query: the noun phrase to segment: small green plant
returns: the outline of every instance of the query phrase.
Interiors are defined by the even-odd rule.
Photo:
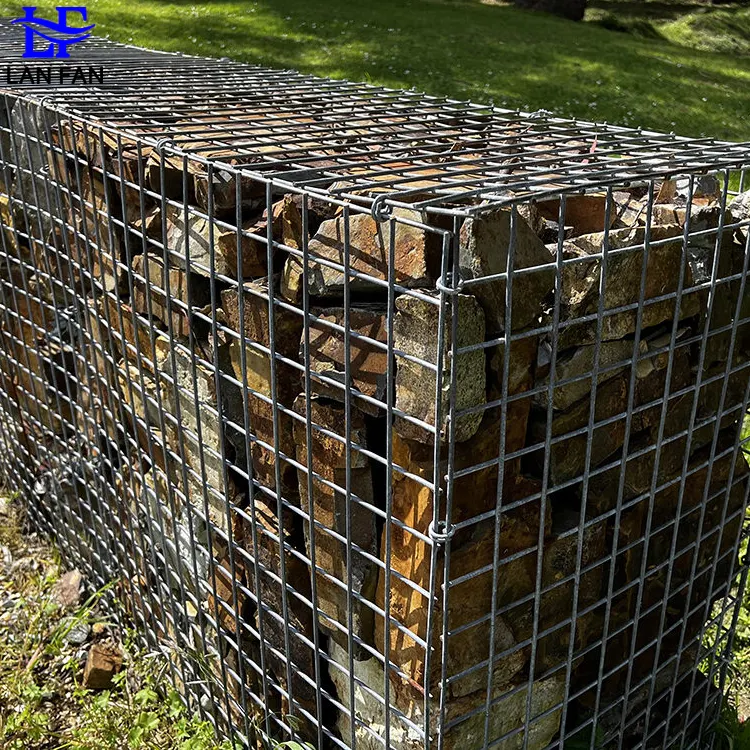
[[[92,701],[90,692],[80,687],[76,690],[75,698],[79,712],[79,725],[72,730],[70,742],[63,746],[67,750],[107,750],[125,747],[131,750],[160,750],[165,747],[177,750],[229,750],[229,743],[217,744],[211,725],[190,715],[176,691],[170,690],[165,691],[149,677],[145,678],[141,687],[134,692],[130,689],[126,671],[115,679],[114,689],[99,693]]]
[[[718,750],[750,750],[750,723],[740,721],[735,708],[729,704],[725,704],[722,710],[722,714],[714,726],[715,746]]]
[[[56,549],[35,539],[22,536],[20,511],[13,502],[5,504],[0,519],[0,544],[8,548],[16,563],[12,573],[0,567],[0,591],[14,602],[0,625],[0,749],[5,750],[231,750],[228,743],[217,743],[211,724],[191,714],[176,691],[168,687],[164,678],[166,658],[143,654],[135,645],[135,638],[129,633],[123,633],[126,668],[114,677],[112,688],[97,693],[87,689],[78,681],[82,669],[77,647],[66,640],[75,627],[102,622],[101,601],[112,586],[107,586],[91,595],[76,612],[69,614],[62,612],[53,597],[53,588],[62,570]]]

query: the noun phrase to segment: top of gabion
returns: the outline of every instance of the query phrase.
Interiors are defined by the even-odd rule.
[[[557,118],[546,112],[524,113],[358,83],[333,80],[230,61],[151,51],[94,38],[76,46],[71,60],[22,60],[23,35],[18,27],[0,24],[1,90],[14,94],[21,93],[62,111],[188,158],[224,163],[278,183],[371,204],[410,205],[417,208],[473,212],[483,208],[596,188],[750,165],[750,143],[738,144]],[[19,83],[18,68],[50,65],[103,66],[104,83]]]

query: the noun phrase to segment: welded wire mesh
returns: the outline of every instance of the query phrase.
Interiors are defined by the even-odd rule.
[[[153,53],[95,40],[83,46],[77,65],[104,66],[104,82],[22,80],[10,30],[0,34],[8,61],[0,118],[2,237],[0,346],[2,467],[8,484],[27,493],[35,519],[99,585],[112,580],[145,641],[168,656],[172,678],[190,704],[240,747],[294,739],[322,748],[703,747],[720,712],[746,566],[739,558],[749,488],[742,429],[748,402],[750,199],[742,190],[750,147],[526,115],[232,63]]]

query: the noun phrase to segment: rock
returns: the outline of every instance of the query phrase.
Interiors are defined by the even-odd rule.
[[[267,220],[263,218],[244,221],[239,235],[236,227],[224,222],[214,221],[212,230],[209,220],[190,209],[186,223],[183,209],[170,205],[167,208],[167,242],[172,259],[180,268],[185,268],[189,256],[190,271],[210,278],[212,267],[215,273],[232,279],[262,277],[267,276]],[[279,235],[274,225],[274,238]],[[238,247],[240,254],[240,264],[238,269]]]
[[[396,298],[397,313],[394,324],[394,349],[442,367],[442,381],[439,434],[441,440],[448,440],[449,409],[451,401],[451,378],[455,374],[455,411],[486,404],[485,350],[479,349],[457,354],[452,365],[449,356],[452,334],[451,307],[447,306],[444,317],[444,348],[438,363],[439,306],[416,297],[402,295]],[[396,354],[396,409],[435,427],[436,411],[436,374],[426,367]],[[485,336],[484,314],[476,299],[469,295],[457,295],[458,314],[456,349],[483,343]],[[482,419],[482,411],[455,417],[452,436],[455,441],[462,442],[472,437],[476,432]],[[433,443],[435,438],[432,432],[399,416],[395,421],[397,431],[404,437]]]
[[[144,167],[144,175],[147,188],[158,195],[163,195],[169,200],[189,204],[196,204],[194,180],[195,171],[205,171],[205,164],[172,152],[167,149],[160,149],[152,148],[147,154]],[[187,179],[184,177],[187,170]]]
[[[177,589],[185,582],[199,596],[204,588],[205,582],[210,581],[210,549],[208,525],[203,516],[203,489],[196,480],[189,478],[187,490],[181,489],[193,508],[200,508],[200,515],[185,507],[181,507],[174,522],[174,535],[166,540],[166,551],[171,557],[172,565],[169,571],[172,588]],[[226,517],[227,511],[224,507],[222,519],[214,524],[225,529],[227,524]],[[229,489],[226,501],[229,505],[235,501],[233,488]],[[215,549],[221,545],[215,532],[213,538]],[[178,480],[177,485],[182,488],[182,484]],[[184,571],[175,575],[174,571]],[[211,508],[208,515],[212,515]],[[177,580],[178,576],[183,580]]]
[[[122,300],[106,295],[96,300],[87,300],[84,311],[88,325],[87,330],[98,355],[97,365],[101,372],[108,372],[105,357],[110,357],[116,362],[120,360],[136,362],[143,368],[153,373],[168,354],[171,348],[168,336],[154,328],[149,322],[137,315],[131,305]]]
[[[552,398],[553,408],[560,410],[566,410],[574,403],[590,394],[592,385],[592,378],[596,352],[594,345],[587,345],[558,354],[555,365],[555,383],[575,378],[581,378],[572,382],[554,386]],[[634,341],[628,340],[600,342],[598,362],[599,371],[596,383],[600,385],[605,381],[616,376],[632,363]],[[550,374],[541,376],[537,373],[536,385],[548,387],[550,379]],[[544,391],[535,399],[546,408],[548,401],[548,392]],[[622,366],[611,368],[619,362]],[[646,350],[645,342],[641,350]]]
[[[439,275],[442,255],[442,239],[439,234],[403,223],[399,219],[421,222],[425,220],[419,212],[397,208],[394,212],[394,271],[395,283],[409,288],[432,287]],[[387,281],[391,226],[391,221],[377,222],[368,214],[351,214],[349,218],[348,234],[350,271],[365,274],[370,278],[349,276],[350,293],[380,293],[384,298],[387,294],[387,286],[370,280]],[[308,246],[309,253],[308,292],[314,298],[343,297],[345,276],[344,272],[346,232],[345,217],[341,215],[323,222]],[[281,286],[282,294],[290,301],[298,303],[302,300],[303,270],[302,259],[291,255],[286,262]],[[341,270],[316,262],[318,258],[341,265]]]
[[[56,114],[38,103],[23,99],[17,99],[13,105],[10,114],[10,133],[9,142],[5,142],[5,161],[14,171],[12,194],[15,198],[26,203],[28,225],[23,218],[16,224],[38,239],[46,240],[54,225],[53,220],[56,214],[53,191],[49,189],[50,170],[47,158],[52,140],[51,130],[57,119]]]
[[[122,207],[122,215],[126,224],[142,216],[142,210],[149,212],[153,209],[154,199],[146,193],[143,187],[147,163],[153,152],[151,146],[119,134],[107,143],[105,158],[111,183],[118,195],[117,205]],[[108,139],[108,134],[104,134],[105,143]]]
[[[375,657],[354,664],[354,707],[351,706],[348,652],[331,643],[329,670],[337,697],[346,710],[339,713],[336,725],[342,738],[351,738],[351,713],[356,720],[354,729],[357,747],[363,750],[377,750],[382,747],[385,730],[384,686],[386,678],[383,664]],[[423,697],[413,686],[399,684],[399,677],[388,675],[392,682],[389,698],[397,710],[390,710],[390,746],[396,750],[421,750],[426,745],[420,728],[424,726]],[[499,739],[525,725],[527,690],[521,682],[494,689],[491,698],[489,742],[503,750],[519,750],[524,747],[524,732],[517,732],[511,737]],[[478,750],[484,746],[484,730],[486,694],[483,690],[459,700],[447,701],[443,745],[448,750]],[[559,674],[548,679],[535,681],[531,693],[531,715],[533,722],[528,733],[528,748],[539,750],[546,747],[560,729],[561,705],[565,693],[563,676]],[[439,712],[439,695],[434,695],[432,703],[433,715],[429,723],[432,742],[436,741]],[[543,719],[535,718],[542,714],[547,714]]]
[[[227,436],[235,449],[235,462],[238,467],[248,471],[246,438],[250,440],[249,447],[253,480],[273,491],[279,490],[284,502],[295,507],[299,507],[299,496],[295,467],[288,461],[295,456],[295,445],[293,439],[293,421],[290,415],[278,410],[276,421],[274,421],[273,405],[248,392],[247,397],[247,420],[239,419],[240,429],[228,428]],[[237,379],[242,379],[242,366],[239,343],[234,341],[230,346],[230,355]],[[288,408],[293,401],[284,401],[285,395],[277,400]],[[281,486],[277,488],[276,471],[278,465]],[[274,435],[278,437],[278,454],[274,448]]]
[[[153,151],[151,147],[123,134],[85,126],[79,122],[62,121],[52,126],[52,140],[56,147],[65,153],[49,152],[50,169],[56,160],[58,171],[53,173],[62,181],[66,168],[72,185],[76,181],[75,169],[65,165],[72,165],[75,159],[92,163],[97,179],[106,179],[113,196],[112,205],[117,214],[125,218],[125,224],[141,214],[141,199],[146,211],[150,210],[154,202],[153,198],[145,194],[142,185],[148,160]],[[86,174],[86,170],[80,169],[82,177]]]
[[[536,204],[524,204],[517,207],[518,214],[530,227],[543,243],[558,243],[560,235],[560,226],[558,221],[545,218],[541,215]],[[567,239],[573,236],[573,231],[572,227],[563,227],[563,238]]]
[[[242,421],[242,401],[239,389],[224,377],[220,377],[220,399],[217,387],[217,378],[213,368],[205,365],[197,355],[193,357],[179,348],[174,349],[174,364],[171,356],[163,363],[161,375],[164,406],[175,421],[170,420],[169,425],[179,426],[182,442],[172,446],[172,450],[183,459],[191,470],[190,477],[200,486],[205,484],[211,522],[224,529],[227,525],[225,502],[231,488],[225,481],[226,447],[223,432],[225,418],[237,423]],[[195,511],[203,515],[202,491]],[[226,368],[225,356],[221,356],[221,365]]]
[[[708,205],[721,201],[722,189],[717,176],[708,174],[706,175],[692,175],[693,186],[692,201],[692,206]],[[677,179],[667,179],[662,182],[655,196],[654,204],[673,204],[685,206],[688,201],[691,177],[685,177]]]
[[[139,213],[131,218],[128,227],[130,237],[131,249],[135,246],[136,248],[141,249],[144,243],[148,246],[153,246],[151,252],[161,255],[163,250],[162,235],[163,231],[161,206],[154,206],[142,215]],[[158,242],[152,243],[148,242],[148,240],[154,240]],[[161,249],[157,244],[161,245]]]
[[[516,395],[530,390],[534,383],[539,349],[539,337],[534,335],[512,340],[510,346],[510,354],[508,366],[508,396]],[[505,344],[501,343],[496,346],[488,346],[487,400],[492,401],[502,397],[505,360]]]
[[[372,644],[374,612],[362,599],[373,601],[379,568],[358,550],[376,558],[378,553],[378,518],[374,510],[382,500],[374,495],[371,460],[354,446],[368,448],[368,437],[364,416],[352,407],[349,427],[352,445],[349,451],[350,485],[346,484],[347,448],[343,441],[346,431],[345,411],[342,405],[315,397],[307,404],[301,395],[295,403],[295,411],[311,421],[313,430],[312,451],[312,499],[308,490],[308,471],[303,468],[298,471],[301,508],[312,515],[315,522],[315,564],[318,569],[317,587],[320,627],[341,645],[346,647],[349,618],[351,613],[353,636],[367,644]],[[294,421],[294,438],[297,448],[296,461],[308,468],[306,422]],[[347,538],[347,520],[351,531],[351,565],[348,565],[347,544],[326,531],[331,531],[343,538]],[[307,555],[313,557],[309,523],[304,523]],[[320,432],[321,427],[343,437],[341,442]],[[357,645],[354,658],[362,658],[363,650]],[[348,596],[349,579],[352,587],[351,602]]]
[[[577,477],[582,477],[586,464],[588,433],[576,435],[570,434],[588,426],[592,399],[585,396],[565,410],[553,412],[552,433],[553,441],[547,453],[549,479],[553,487]],[[630,374],[630,368],[597,385],[597,390],[589,468],[594,469],[616,453],[624,445]],[[643,342],[635,383],[631,436],[658,424],[663,403],[667,361],[666,357],[653,354],[648,358],[648,351],[659,351],[661,340],[657,338],[651,343]],[[668,393],[675,393],[693,382],[694,375],[690,369],[690,350],[684,344],[675,350],[672,377]],[[547,414],[546,409],[534,408],[530,414],[528,445],[541,444],[545,441]],[[536,476],[541,477],[544,464],[545,452],[540,450],[530,454],[524,461],[524,466]],[[680,417],[669,420],[673,428],[667,427],[666,432],[686,428]],[[600,424],[620,415],[619,419]],[[650,404],[654,405],[645,410],[640,408]]]
[[[651,243],[648,256],[641,329],[650,328],[674,317],[675,299],[648,303],[650,299],[677,292],[679,269],[683,262],[682,228],[676,225],[651,227]],[[601,258],[595,254],[602,252],[603,234],[580,236],[564,244],[565,259],[579,258],[580,262],[563,265],[562,281],[561,321],[574,321],[579,318],[597,313],[599,301]],[[636,228],[610,231],[608,238],[607,276],[605,282],[604,312],[639,302],[644,249],[645,230],[642,226]],[[637,312],[635,308],[624,312],[606,314],[602,320],[601,335],[603,341],[626,338],[635,331]],[[561,351],[572,346],[594,343],[598,324],[594,321],[561,327],[558,346]],[[681,319],[698,314],[703,301],[698,293],[683,295],[679,313]],[[686,289],[694,285],[693,277],[689,266],[685,269],[683,285]],[[624,248],[633,248],[616,253],[612,251]]]
[[[245,339],[247,382],[248,387],[266,396],[271,397],[271,354],[262,350],[270,350],[271,321],[269,312],[269,290],[266,281],[245,282],[242,288],[242,312],[238,291],[233,289],[222,292],[222,306],[226,316],[228,326],[239,335],[230,337],[236,344],[237,355],[241,354],[240,341],[242,335]],[[283,306],[272,288],[270,294],[273,300],[272,308],[276,360],[277,396],[286,405],[291,407],[292,402],[301,389],[301,370],[283,362],[280,358],[297,361],[304,322],[303,314]],[[243,377],[238,373],[238,379],[244,382]]]
[[[13,220],[13,207],[10,195],[6,194],[0,194],[0,224],[2,231],[0,236],[4,249],[3,256],[0,260],[0,278],[7,281],[11,280],[15,271],[15,265],[14,260],[29,261],[29,249],[20,245],[16,237],[14,228],[22,229],[21,225]],[[0,185],[4,178],[0,172]],[[2,134],[0,140],[6,135]]]
[[[215,591],[209,591],[207,600],[209,612],[216,617],[221,627],[235,638],[238,628],[242,631],[243,627],[253,622],[253,613],[257,593],[254,588],[249,595],[247,568],[254,565],[254,560],[250,561],[242,554],[236,552],[231,556],[227,545],[221,545],[221,549],[214,549]],[[232,543],[236,548],[241,547],[252,554],[253,545],[251,525],[242,514],[235,511],[232,516]],[[258,504],[260,524],[261,528],[265,528],[265,521],[274,517],[262,499]],[[269,538],[262,534],[258,537],[264,548],[270,547]]]
[[[272,214],[275,239],[290,248],[299,250],[303,249],[303,222],[301,200],[296,200],[302,196],[285,195],[283,199],[274,203],[272,207]],[[263,216],[267,222],[267,209]]]
[[[113,645],[102,643],[93,643],[89,650],[83,676],[83,686],[89,689],[98,690],[110,688],[112,684],[112,678],[121,670],[123,663],[123,658],[121,650]]]
[[[607,204],[607,193],[591,193],[590,194],[572,195],[566,196],[565,207],[564,225],[571,228],[572,232],[570,237],[604,231],[605,227]],[[553,222],[559,222],[560,198],[540,200],[537,204],[538,210],[543,219]],[[617,217],[617,207],[614,203],[610,208],[609,226],[611,227]]]
[[[691,234],[687,243],[688,260],[695,283],[701,283],[711,279],[718,238],[718,228],[721,221],[721,208],[717,205],[710,206],[695,206],[691,212],[689,229]],[[744,258],[744,251],[734,247],[732,233],[726,230],[718,241],[719,253],[719,261],[717,269],[717,279],[729,275],[731,268],[736,272],[741,272]],[[728,223],[728,218],[725,214],[724,223]],[[692,236],[693,232],[700,236]]]
[[[632,670],[623,655],[629,653],[629,648],[621,638],[614,637],[608,644],[605,677],[602,687],[594,686],[577,700],[587,715],[593,712],[597,704],[612,707],[602,714],[598,726],[601,734],[616,741],[623,735],[625,746],[636,746],[643,738],[643,725],[639,719],[651,701],[651,721],[666,721],[669,715],[681,726],[687,726],[687,744],[700,744],[696,722],[682,723],[684,716],[698,716],[704,711],[705,689],[700,683],[704,677],[699,672],[696,676],[696,665],[700,660],[699,644],[686,639],[676,657],[674,653],[666,654],[666,638],[662,642],[660,664],[656,667],[653,648],[646,652],[647,659],[637,656]],[[632,688],[626,705],[622,698],[623,688],[630,669]],[[690,707],[676,714],[671,709],[676,703]],[[675,629],[679,637],[680,627]]]
[[[539,631],[535,665],[528,665],[529,650],[521,645],[529,642],[534,635],[534,604],[528,599],[536,590],[538,561],[535,541],[521,557],[512,557],[518,550],[501,545],[499,553],[497,591],[498,622],[505,622],[505,645],[496,642],[495,686],[501,686],[514,677],[506,668],[516,658],[519,668],[531,668],[535,674],[543,674],[566,663],[571,635],[569,620],[572,616],[573,582],[579,546],[578,512],[552,508],[552,522],[547,529],[542,558]],[[456,681],[455,677],[488,658],[490,628],[486,616],[491,610],[494,549],[494,527],[490,524],[483,527],[477,525],[470,543],[458,546],[452,551],[450,577],[453,582],[449,599],[449,630],[454,632],[463,625],[464,631],[448,637],[448,675],[454,677],[450,693],[457,698],[486,687],[486,673],[480,670],[483,680],[474,673]],[[585,528],[580,544],[582,573],[578,593],[578,612],[584,611],[599,600],[607,568],[606,523],[601,522]],[[576,614],[575,654],[601,636],[601,613]],[[514,651],[501,659],[496,656],[514,647]],[[530,481],[524,493],[534,486]],[[513,512],[521,517],[522,508]]]
[[[151,322],[155,318],[170,329],[173,336],[188,337],[192,323],[191,310],[210,304],[211,294],[209,285],[205,278],[178,268],[165,267],[163,259],[153,254],[137,255],[133,260],[133,308]]]
[[[392,478],[392,515],[390,555],[386,548],[386,528],[381,541],[382,559],[395,573],[391,578],[391,614],[397,621],[423,639],[427,637],[427,600],[419,591],[430,591],[431,545],[426,539],[434,512],[434,493],[429,486],[434,476],[433,448],[418,442],[405,440],[393,431],[393,459],[395,467]],[[457,472],[489,462],[485,468],[464,474],[454,480],[452,521],[457,524],[495,509],[497,502],[497,467],[488,460],[498,456],[499,426],[496,412],[487,416],[475,440],[455,447],[454,467]],[[449,630],[458,632],[449,640],[448,657],[451,674],[457,674],[487,658],[489,633],[486,622],[478,627],[461,630],[461,626],[472,623],[478,611],[491,603],[491,585],[487,596],[487,576],[462,583],[450,597]],[[505,556],[531,548],[538,542],[540,524],[539,498],[521,502],[539,492],[540,485],[508,470],[504,477],[502,493],[504,505],[517,502],[518,506],[501,514],[501,554]],[[392,626],[390,632],[390,657],[416,684],[436,686],[440,673],[439,660],[433,659],[433,675],[424,675],[424,650],[403,630]],[[494,542],[494,522],[469,524],[452,539],[451,580],[460,577],[460,568],[472,565],[471,557],[457,551],[476,550],[477,540],[487,528]],[[503,684],[522,668],[526,660],[526,653],[517,651],[497,663],[494,683]],[[452,683],[452,696],[466,695],[487,682],[486,672],[478,670]],[[495,630],[501,652],[516,642],[508,636],[510,625],[507,621]],[[376,617],[375,644],[382,651],[385,637],[383,618]],[[378,583],[377,601],[379,606],[385,607],[385,572],[381,571]],[[447,467],[447,450],[442,453],[439,475],[444,475]],[[443,550],[438,553],[438,579],[443,578]],[[493,545],[485,538],[482,562]],[[437,650],[440,627],[433,633]],[[545,528],[551,527],[551,519],[544,519]]]
[[[634,680],[654,673],[656,656],[652,647],[652,635],[655,627],[664,630],[660,660],[665,660],[692,642],[698,647],[705,618],[703,611],[710,611],[710,603],[725,595],[727,583],[731,578],[731,568],[736,558],[742,511],[748,483],[748,468],[741,451],[733,463],[734,433],[730,430],[719,436],[715,460],[708,464],[711,457],[710,445],[699,450],[690,457],[684,485],[664,477],[657,478],[657,492],[634,502],[631,488],[626,485],[625,506],[622,512],[616,575],[618,580],[627,580],[632,584],[616,598],[612,608],[613,624],[628,623],[640,611],[636,648],[639,655],[634,668]],[[634,630],[629,628],[622,631],[620,650],[631,648]],[[646,551],[644,540],[649,512],[651,517],[645,575],[642,570]],[[664,625],[660,624],[661,604],[666,604]],[[591,499],[601,503],[601,495],[589,493]],[[619,664],[619,658],[611,658],[612,665]],[[731,475],[732,490],[726,490]],[[726,522],[721,522],[726,504]],[[693,581],[689,595],[687,586],[688,581]],[[609,690],[616,690],[616,686],[608,685]],[[638,611],[638,595],[642,603]]]
[[[288,202],[292,202],[296,207],[301,218],[305,212],[305,205],[307,214],[308,232],[312,235],[316,234],[322,223],[327,220],[332,219],[343,211],[339,205],[311,195],[293,194],[287,194],[284,199]]]
[[[746,222],[750,220],[750,191],[745,191],[732,199],[727,208],[728,216],[732,223]],[[744,229],[745,235],[747,232],[747,225]]]
[[[693,179],[693,202],[709,203],[721,201],[722,195],[722,187],[716,175],[712,174],[706,174],[702,175],[695,175]],[[674,180],[674,191],[677,201],[687,203],[691,178],[687,177]]]
[[[164,449],[161,414],[158,408],[167,409],[163,393],[159,393],[159,380],[147,370],[139,370],[137,366],[120,361],[118,369],[119,398],[124,417],[130,425],[142,449],[151,461],[152,460],[166,472],[168,462]],[[174,424],[165,417],[163,425],[169,436],[166,444],[176,446],[177,442]]]
[[[77,620],[73,618],[67,618],[60,624],[65,633],[64,640],[68,645],[79,646],[86,642],[91,632],[91,626],[84,620]]]
[[[362,750],[381,750],[385,736],[386,708],[384,704],[385,678],[384,664],[374,657],[354,661],[351,678],[349,672],[350,664],[347,650],[333,641],[328,645],[329,665],[328,670],[337,698],[345,708],[337,713],[336,726],[340,736],[349,743],[352,734],[351,715],[355,718],[356,747]],[[391,710],[390,723],[390,747],[397,750],[420,747],[421,734],[411,727],[396,713]],[[350,679],[354,679],[354,706],[351,705]]]
[[[515,226],[514,259],[512,271],[540,266],[547,267],[522,275],[514,275],[512,293],[512,330],[517,331],[536,324],[541,318],[546,298],[554,287],[555,272],[553,263],[554,257],[539,238],[522,218],[518,216]],[[465,221],[460,232],[459,262],[462,279],[479,279],[507,272],[508,256],[511,240],[511,211],[498,209]],[[506,293],[506,280],[490,280],[467,287],[466,291],[476,296],[485,313],[488,333],[495,336],[507,328]]]
[[[209,177],[204,164],[200,168],[193,177],[193,183],[198,205],[206,211],[209,206],[209,192],[215,214],[227,214],[235,212],[237,204],[237,181],[238,175],[240,180],[240,200],[242,205],[255,206],[266,198],[266,184],[249,176],[214,168],[209,182]]]
[[[703,447],[691,456],[686,480],[681,494],[679,482],[657,492],[654,500],[652,528],[661,530],[652,534],[649,544],[649,570],[670,557],[673,535],[676,539],[677,558],[673,567],[671,586],[673,590],[690,579],[697,545],[697,576],[689,603],[685,592],[679,605],[682,614],[718,592],[709,590],[709,582],[703,572],[714,568],[737,542],[742,510],[749,477],[748,465],[741,449],[734,460],[732,454],[734,445],[726,431],[721,435],[717,450],[711,461],[710,445]],[[667,570],[662,570],[649,584],[648,607],[653,601],[658,601],[658,590],[663,594]],[[716,587],[726,586],[726,576],[713,581]],[[678,525],[668,523],[676,517],[680,519]],[[641,501],[640,505],[645,512],[647,503]],[[635,506],[631,509],[636,513],[639,506]],[[704,518],[700,524],[701,510]]]
[[[52,596],[58,605],[66,609],[72,609],[79,605],[82,593],[82,588],[83,576],[77,568],[62,575],[53,587]]]
[[[120,221],[115,191],[96,177],[84,172],[78,181],[74,175],[72,181],[74,190],[80,191],[80,196],[69,198],[66,215],[68,248],[67,252],[74,265],[74,274],[87,288],[93,285],[107,292],[127,291],[124,247],[122,230],[113,220]],[[66,247],[62,240],[62,230],[57,230],[60,240],[59,249],[66,255]]]
[[[287,698],[282,696],[282,714],[293,713],[302,724],[298,733],[309,738],[312,733],[308,719],[301,714],[297,706],[301,706],[315,718],[316,714],[314,686],[300,676],[314,677],[316,656],[313,646],[314,614],[308,603],[311,599],[310,569],[295,550],[295,530],[279,522],[276,509],[268,506],[257,492],[250,506],[242,513],[236,512],[234,534],[235,543],[249,552],[252,557],[246,558],[243,567],[252,602],[260,596],[260,602],[255,609],[253,623],[260,637],[260,643],[252,643],[253,649],[264,649],[266,667],[271,673],[271,682],[275,682],[285,690],[293,691],[295,707],[291,711]],[[240,615],[247,616],[252,610],[242,595],[240,602]],[[284,621],[284,603],[286,599],[287,626]],[[287,674],[287,658],[291,674],[291,686]],[[254,562],[257,558],[258,577]],[[253,539],[253,524],[255,528],[255,543]],[[252,639],[256,638],[243,628]],[[288,628],[288,648],[286,636]]]
[[[356,393],[352,397],[352,402],[359,410],[375,416],[385,408],[388,363],[387,346],[386,313],[382,306],[375,305],[366,307],[360,306],[349,310],[349,331],[355,335],[350,336],[348,359],[345,347],[345,335],[343,330],[345,322],[345,311],[341,308],[317,309],[313,311],[319,320],[311,320],[309,337],[310,367],[312,371],[312,392],[343,402],[345,398],[344,386],[346,362],[350,364],[350,382]],[[358,397],[357,392],[382,403],[381,408]],[[305,362],[304,355],[305,342],[303,338],[300,350],[300,362]],[[341,387],[325,382],[319,376],[341,383]]]
[[[628,191],[616,191],[612,193],[614,202],[611,210],[615,217],[612,227],[618,229],[629,228],[646,223],[647,215],[647,198]],[[676,223],[672,221],[666,222],[661,222],[654,219],[655,223]],[[604,231],[602,229],[594,231]]]
[[[493,748],[501,750],[541,750],[549,745],[560,730],[563,703],[566,691],[563,676],[558,672],[554,676],[534,681],[531,690],[530,707],[527,702],[529,691],[524,683],[496,688],[492,691],[488,736]],[[452,704],[446,718],[453,726],[448,739],[443,744],[444,750],[478,750],[485,745],[485,720],[486,690],[460,700]],[[508,735],[524,726],[526,722],[527,708],[530,708],[531,723],[527,730]],[[418,712],[419,701],[414,704]]]
[[[203,504],[208,503],[208,513],[213,526],[225,529],[227,525],[227,506],[240,501],[231,479],[225,497],[218,498],[216,491],[202,483],[188,471],[186,481],[183,474],[183,468],[178,458],[170,456],[167,463],[167,472],[156,466],[145,474],[132,509],[134,513],[148,512],[157,542],[166,561],[162,575],[172,589],[176,590],[183,587],[202,598],[206,585],[210,585],[210,550],[208,526]],[[219,544],[219,536],[214,532],[212,536],[215,551]]]
[[[690,228],[691,234],[687,244],[688,262],[695,284],[706,284],[710,282],[716,264],[716,293],[714,297],[711,317],[708,327],[710,332],[706,352],[706,363],[725,361],[729,355],[731,331],[715,332],[732,324],[736,315],[740,284],[739,278],[743,272],[745,260],[745,240],[735,232],[727,229],[718,237],[718,227],[722,218],[720,205],[714,204],[709,206],[695,206],[691,214]],[[748,346],[748,329],[740,324],[738,329],[735,352],[744,351]],[[750,316],[750,293],[746,286],[745,295],[740,307],[740,320]],[[703,291],[698,294],[703,309],[707,311],[708,291]],[[729,210],[724,215],[724,227],[732,222]],[[698,232],[698,236],[691,235]]]
[[[270,326],[267,284],[260,282],[246,282],[242,288],[242,322],[240,314],[239,294],[235,289],[222,292],[222,303],[230,328],[244,335],[246,341],[243,366],[242,345],[238,337],[231,336],[229,348],[232,369],[237,380],[247,385],[247,420],[238,419],[243,431],[228,429],[228,437],[235,447],[237,465],[247,468],[246,430],[253,438],[250,447],[254,480],[273,490],[276,486],[277,455],[274,449],[274,423],[273,408],[270,400],[273,394],[272,387],[271,355],[263,349],[270,349]],[[303,316],[275,302],[273,308],[274,337],[277,360],[275,366],[276,403],[291,410],[294,400],[302,388],[301,371],[278,358],[297,361],[303,325]],[[292,431],[292,417],[278,409],[276,427],[280,452],[293,459],[295,452]],[[286,501],[298,506],[298,495],[296,469],[282,457],[279,465],[282,495]]]
[[[652,205],[652,223],[662,225],[675,225],[684,226],[687,212],[686,208],[682,206],[677,206],[673,204],[657,204]]]

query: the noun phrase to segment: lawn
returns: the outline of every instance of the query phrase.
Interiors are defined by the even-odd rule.
[[[249,62],[399,87],[412,87],[429,93],[528,110],[547,109],[563,116],[733,140],[750,140],[750,56],[712,53],[673,43],[681,34],[673,29],[673,14],[658,19],[673,42],[661,36],[646,38],[611,30],[594,23],[574,23],[548,16],[520,11],[491,0],[298,0],[198,1],[92,0],[88,3],[90,21],[97,23],[97,33],[134,44],[200,55],[227,56]],[[599,15],[621,6],[650,10],[674,4],[639,2],[602,3]],[[19,4],[0,1],[0,13],[8,18],[19,15]],[[53,3],[39,2],[40,11],[54,7]]]
[[[81,596],[61,601],[57,590],[63,570],[58,549],[38,536],[25,534],[24,512],[21,502],[0,489],[0,682],[0,749],[5,750],[229,750],[229,743],[216,743],[210,723],[190,714],[175,691],[167,682],[168,664],[160,652],[142,649],[134,633],[124,632],[106,617],[108,606],[103,606],[103,591],[91,592],[85,579]],[[110,689],[94,690],[85,687],[82,667],[94,642],[117,643],[125,658],[123,669],[113,679]]]

